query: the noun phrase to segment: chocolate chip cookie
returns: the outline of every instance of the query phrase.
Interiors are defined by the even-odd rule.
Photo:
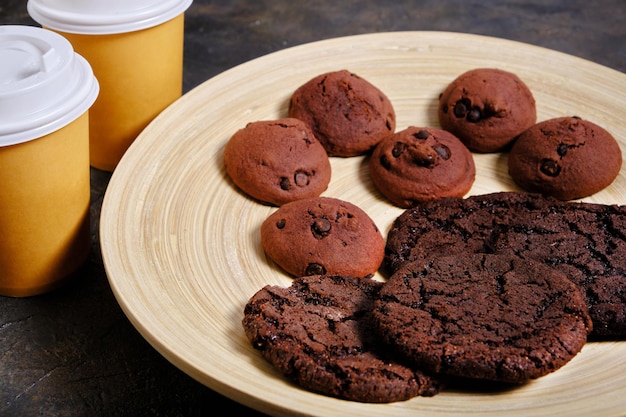
[[[517,136],[536,122],[536,104],[532,93],[525,83],[516,75],[510,72],[495,68],[476,68],[460,75],[449,84],[439,98],[438,116],[441,127],[457,136],[471,151],[484,153],[504,150],[514,141]]]
[[[300,200],[285,204],[267,218],[261,226],[261,242],[266,255],[287,272],[296,277],[321,274],[353,275],[362,277],[374,275],[381,263],[384,255],[384,239],[379,229],[367,213],[352,203],[334,198],[323,197]]]
[[[278,206],[291,201],[318,196],[327,189],[331,176],[331,165],[325,150],[307,125],[299,120],[291,118],[252,122],[233,134],[224,149],[224,161],[227,174],[239,189],[248,195],[262,202]]]
[[[380,345],[370,323],[372,304],[383,283],[374,280],[343,276],[311,276],[295,279],[289,287],[267,286],[257,292],[247,303],[244,310],[243,327],[250,342],[277,370],[300,386],[313,391],[353,401],[380,403],[406,400],[419,395],[428,396],[436,394],[439,388],[438,382],[429,376],[395,361]]]
[[[560,117],[543,121],[529,128],[520,135],[513,145],[508,157],[508,167],[510,175],[519,186],[527,191],[537,192],[563,200],[572,200],[589,196],[603,189],[612,183],[619,173],[622,165],[622,154],[618,143],[610,133],[594,123],[575,117]]]
[[[395,111],[390,100],[381,90],[365,79],[347,70],[339,70],[318,75],[297,88],[290,98],[289,116],[302,120],[309,125],[330,156],[348,157],[366,154],[383,139],[395,131],[396,121]]]
[[[411,126],[390,136],[377,145],[369,161],[369,173],[372,181],[377,189],[394,204],[403,208],[411,207],[415,202],[432,200],[444,197],[461,197],[469,191],[475,179],[475,165],[472,155],[459,139],[450,133],[440,129],[426,127],[424,128]]]

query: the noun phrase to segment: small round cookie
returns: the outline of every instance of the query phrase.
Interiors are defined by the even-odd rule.
[[[278,206],[294,200],[319,196],[328,186],[331,176],[331,165],[325,150],[308,127],[302,121],[292,118],[252,122],[236,132],[227,143],[224,150],[224,161],[227,174],[231,179],[243,192],[260,201]]]
[[[509,174],[520,187],[527,191],[536,192],[562,200],[573,200],[591,195],[610,185],[619,173],[622,165],[622,155],[618,143],[610,133],[594,123],[575,117],[560,117],[541,122],[529,128],[520,135],[512,147],[508,157]]]
[[[395,112],[391,102],[383,92],[366,80],[346,70],[340,70],[319,75],[299,87],[292,95],[289,108],[289,116],[302,120],[309,125],[330,156],[349,157],[365,154],[377,145],[381,140],[395,131],[396,121]]]
[[[441,127],[457,136],[471,151],[484,153],[501,151],[509,146],[521,132],[536,123],[536,107],[535,100],[530,90],[522,80],[513,73],[493,68],[478,68],[463,73],[449,84],[439,98],[438,116]]]
[[[371,179],[378,190],[396,205],[402,208],[409,208],[417,202],[434,200],[444,197],[461,197],[469,191],[475,179],[475,164],[470,152],[452,133],[439,129],[410,127],[383,140],[375,149],[369,162],[369,171]]]
[[[355,277],[323,275],[297,278],[293,281],[290,287],[267,286],[257,292],[246,304],[242,323],[248,340],[278,371],[302,387],[323,394],[360,402],[383,403],[406,400],[416,396],[433,396],[439,391],[439,384],[435,379],[399,363],[389,356],[379,345],[370,323],[370,316],[372,304],[383,283],[374,280]]]
[[[374,305],[373,320],[385,341],[403,357],[427,372],[471,378],[520,383],[543,376],[562,367],[578,353],[586,342],[591,323],[586,306],[579,289],[563,274],[541,263],[522,259],[512,255],[474,254],[464,253],[406,264],[387,280]]]
[[[352,275],[363,277],[374,275],[381,263],[384,255],[384,238],[375,223],[363,210],[351,203],[334,198],[317,197],[284,204],[264,221],[261,227],[261,243],[266,255],[287,272],[295,277],[322,274]]]

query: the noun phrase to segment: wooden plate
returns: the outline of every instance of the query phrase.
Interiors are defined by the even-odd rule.
[[[372,415],[400,416],[410,414],[424,416],[460,415],[503,416],[605,416],[621,414],[626,410],[626,373],[622,365],[626,354],[626,342],[588,343],[580,354],[559,371],[514,390],[447,390],[434,397],[382,405],[356,403],[314,394],[296,387],[275,372],[248,343],[241,328],[242,310],[249,297],[266,284],[289,285],[291,280],[264,256],[259,237],[260,224],[275,208],[257,203],[238,191],[226,176],[222,161],[223,147],[233,133],[248,122],[286,117],[289,96],[302,83],[323,72],[349,68],[386,92],[396,108],[398,131],[410,125],[437,126],[436,105],[439,93],[459,74],[475,67],[497,67],[517,73],[533,91],[538,105],[538,120],[575,114],[607,128],[626,148],[626,75],[582,59],[530,45],[481,36],[435,32],[406,32],[364,35],[327,40],[283,50],[233,68],[201,84],[163,112],[135,141],[112,176],[101,213],[101,243],[106,270],[116,298],[135,327],[160,353],[186,373],[211,388],[239,402],[272,415],[302,414],[321,416]],[[369,181],[363,157],[345,159],[332,158],[333,177],[325,195],[344,199],[364,208],[385,233],[400,211],[377,193]],[[476,155],[477,177],[470,194],[516,189],[507,175],[506,159],[502,154]],[[623,172],[610,187],[585,200],[606,203],[626,203],[626,177]]]

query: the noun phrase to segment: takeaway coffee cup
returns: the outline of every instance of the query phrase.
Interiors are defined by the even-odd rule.
[[[0,33],[0,295],[17,297],[35,295],[51,290],[70,278],[86,260],[91,248],[89,210],[90,192],[89,149],[89,125],[88,110],[98,95],[99,86],[87,61],[77,54],[68,41],[56,33],[36,27],[8,25],[1,25]]]
[[[101,88],[100,94],[90,113],[90,162],[93,167],[112,172],[127,149],[142,130],[163,110],[182,95],[184,12],[193,0],[29,0],[27,5],[28,11],[32,18],[44,27],[60,33],[71,42],[76,52],[86,58],[91,65]]]

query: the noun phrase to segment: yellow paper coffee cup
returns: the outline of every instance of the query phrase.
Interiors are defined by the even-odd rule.
[[[89,216],[90,188],[89,155],[89,123],[88,110],[98,95],[98,84],[88,63],[75,52],[68,41],[54,32],[34,27],[6,25],[0,27],[0,144],[0,296],[29,296],[46,292],[62,284],[85,262],[91,247]]]
[[[28,0],[28,11],[33,18],[45,27],[58,32],[69,40],[77,52],[88,60],[101,86],[101,92],[90,112],[90,162],[93,167],[107,171],[113,171],[128,148],[141,131],[162,111],[182,95],[184,27],[184,11],[191,5],[191,0],[84,0],[77,2],[70,0]]]

